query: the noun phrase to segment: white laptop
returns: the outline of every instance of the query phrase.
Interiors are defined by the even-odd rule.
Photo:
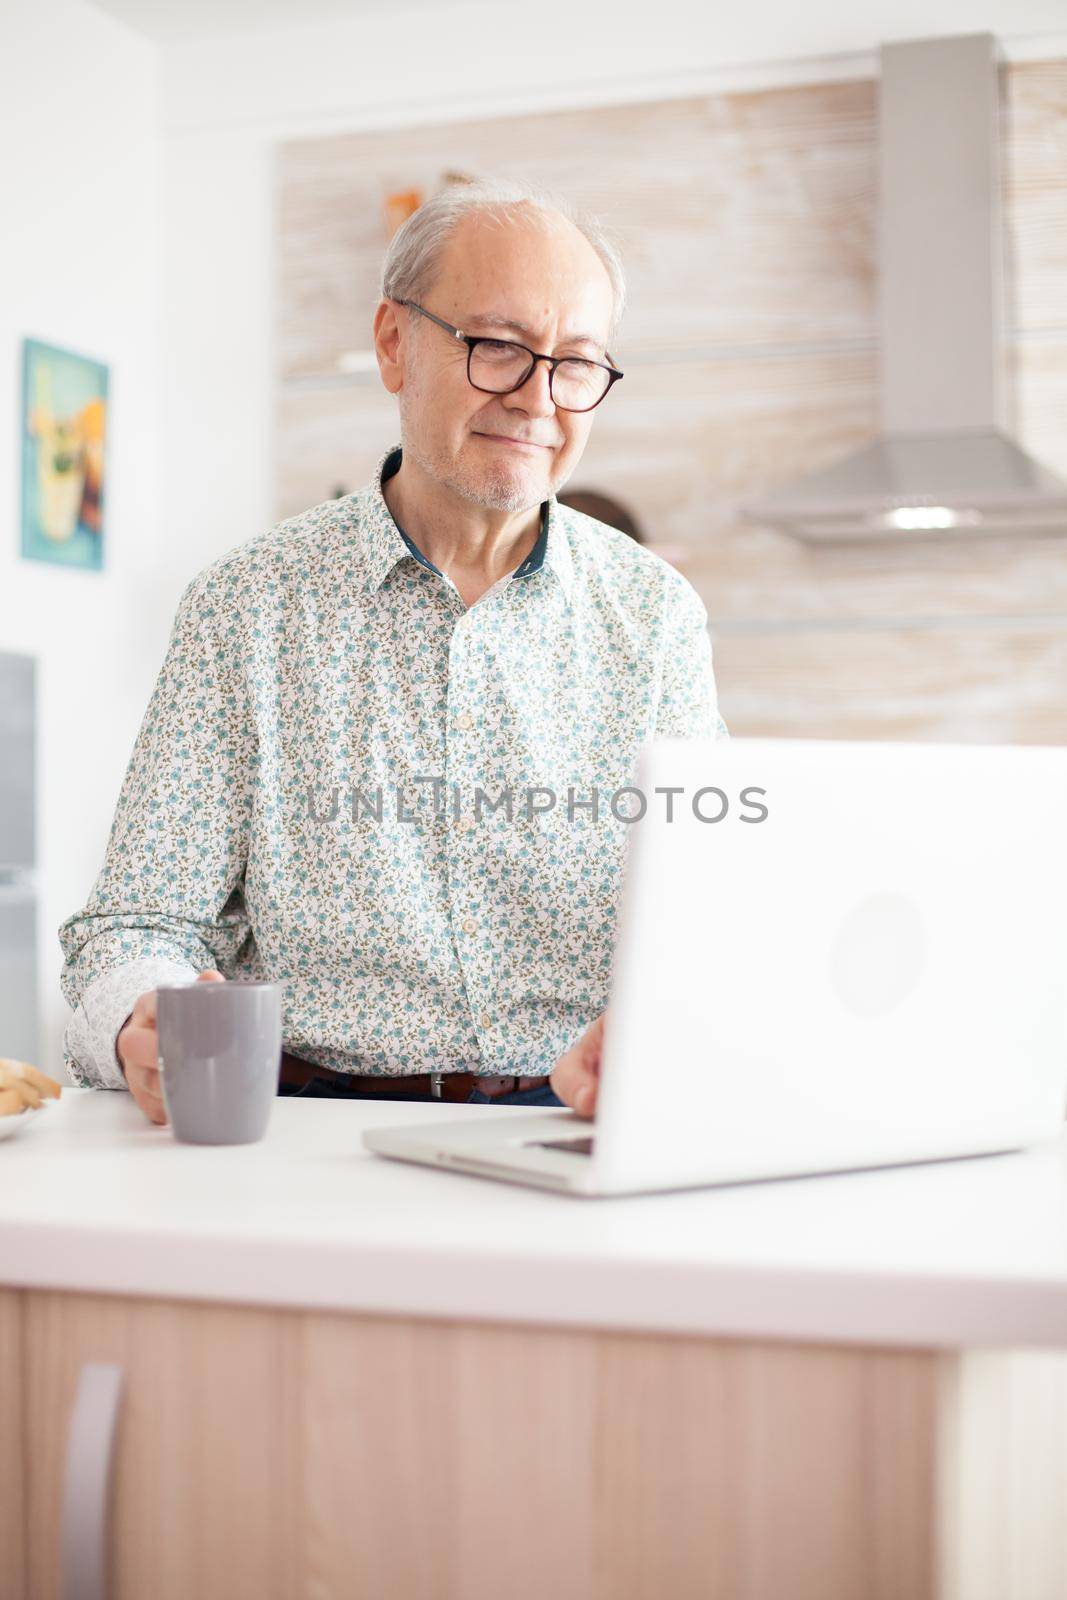
[[[737,739],[719,742],[662,740],[642,749],[634,782],[649,802],[644,818],[631,824],[595,1122],[565,1110],[486,1109],[468,1119],[441,1118],[366,1131],[365,1143],[378,1154],[589,1196],[667,1189],[836,1171],[1012,1150],[1059,1135],[1067,1107],[1067,749]],[[682,788],[666,821],[665,786]]]

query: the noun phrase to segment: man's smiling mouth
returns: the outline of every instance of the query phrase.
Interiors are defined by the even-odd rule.
[[[511,436],[486,433],[477,433],[476,436],[486,438],[492,441],[529,449],[552,449],[554,446],[533,441],[517,439]]]

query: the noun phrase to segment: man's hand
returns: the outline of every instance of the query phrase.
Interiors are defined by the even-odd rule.
[[[572,1048],[559,1058],[551,1075],[552,1087],[561,1100],[582,1117],[592,1118],[595,1113],[601,1060],[602,1042],[606,1013],[601,1013],[581,1036]]]
[[[157,991],[153,990],[139,996],[129,1017],[118,1034],[116,1051],[132,1096],[139,1107],[154,1124],[167,1125],[168,1119],[163,1099],[158,1062]],[[222,975],[213,969],[199,973],[196,981],[224,982]]]

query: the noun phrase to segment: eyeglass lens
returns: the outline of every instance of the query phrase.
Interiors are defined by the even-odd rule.
[[[505,392],[517,386],[529,372],[532,364],[531,359],[526,352],[502,341],[487,340],[476,343],[471,350],[469,373],[471,382],[477,387],[493,392]],[[610,382],[610,373],[593,363],[576,358],[562,360],[552,373],[551,391],[554,402],[565,409],[586,409],[602,398]]]

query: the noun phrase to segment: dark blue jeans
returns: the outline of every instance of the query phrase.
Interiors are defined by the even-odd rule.
[[[355,1098],[378,1101],[423,1101],[434,1104],[443,1104],[428,1093],[404,1091],[391,1092],[387,1090],[368,1093],[319,1078],[315,1078],[299,1088],[280,1084],[278,1092],[280,1096],[310,1098]],[[529,1089],[492,1098],[477,1089],[471,1090],[466,1103],[559,1107],[563,1104],[552,1088],[549,1080],[546,1076],[543,1081]]]

